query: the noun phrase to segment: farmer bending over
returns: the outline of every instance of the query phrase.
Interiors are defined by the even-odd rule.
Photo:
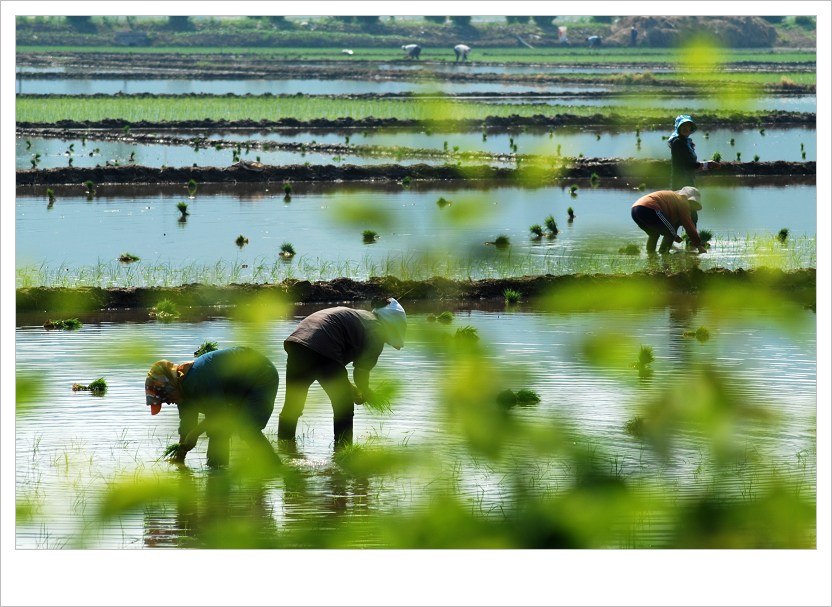
[[[386,342],[398,350],[403,347],[407,324],[405,311],[395,299],[390,298],[387,305],[371,312],[344,307],[337,307],[321,310],[306,317],[283,343],[287,354],[285,402],[279,416],[278,439],[294,441],[298,420],[304,409],[309,387],[317,380],[331,401],[334,417],[334,436],[336,448],[352,443],[354,403],[372,402],[377,398],[369,386],[369,373],[374,368]],[[355,385],[349,382],[346,366],[353,362],[353,378]]]
[[[202,355],[193,361],[177,364],[162,359],[152,365],[145,382],[146,404],[151,407],[151,415],[159,414],[163,402],[177,404],[179,415],[179,445],[172,454],[171,460],[182,462],[189,451],[193,449],[199,436],[204,432],[208,434],[207,464],[213,467],[228,465],[231,434],[236,433],[250,446],[257,457],[277,464],[281,461],[262,432],[272,413],[279,382],[278,372],[267,358],[246,346],[216,350]],[[200,412],[205,416],[199,421]]]
[[[707,252],[702,243],[691,213],[701,210],[700,193],[696,188],[687,186],[677,191],[664,190],[645,195],[637,200],[631,208],[631,215],[636,224],[648,235],[646,248],[648,254],[654,254],[659,236],[662,236],[662,242],[659,248],[659,253],[667,253],[674,242],[682,242],[682,238],[676,235],[680,225],[684,227],[692,245],[701,253]]]
[[[407,58],[414,59],[419,59],[422,48],[416,44],[408,44],[401,47],[405,54]]]

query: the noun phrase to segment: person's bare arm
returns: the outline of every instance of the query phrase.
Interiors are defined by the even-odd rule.
[[[706,253],[707,249],[702,245],[701,238],[694,223],[689,213],[682,216],[682,224],[689,238],[692,245],[696,247],[699,253]]]
[[[357,394],[354,394],[356,404],[362,404],[372,396],[372,391],[370,388],[369,383],[370,371],[359,367],[354,367],[353,372],[353,379],[357,390]]]

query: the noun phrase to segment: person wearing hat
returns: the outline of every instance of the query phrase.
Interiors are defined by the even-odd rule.
[[[706,170],[713,166],[720,166],[718,161],[709,161],[699,162],[695,150],[695,143],[689,136],[698,129],[691,115],[680,115],[676,118],[674,131],[668,139],[668,145],[671,151],[671,179],[670,190],[677,190],[686,186],[695,186],[695,172],[701,170]]]
[[[646,247],[648,254],[654,254],[659,237],[663,236],[659,249],[659,253],[667,253],[674,242],[682,242],[682,238],[677,235],[679,226],[684,227],[691,244],[700,253],[706,252],[691,214],[702,209],[699,192],[695,187],[687,186],[677,191],[665,190],[654,192],[641,197],[631,207],[631,217],[641,229],[649,235]]]
[[[182,462],[188,452],[194,448],[200,435],[208,432],[207,464],[212,467],[227,465],[229,460],[230,438],[235,432],[249,445],[256,456],[275,463],[280,461],[271,444],[262,432],[272,413],[279,383],[278,373],[271,361],[261,354],[247,347],[234,347],[207,352],[194,360],[178,364],[162,359],[152,365],[145,381],[146,402],[153,416],[161,411],[162,403],[177,404],[179,416],[179,445],[171,455],[172,460]],[[199,421],[200,412],[204,418]]]
[[[386,343],[399,350],[403,347],[407,325],[406,312],[395,299],[389,298],[385,306],[368,311],[343,307],[333,307],[314,312],[301,321],[294,332],[283,343],[288,356],[286,367],[286,390],[284,404],[279,416],[278,439],[294,441],[298,420],[303,411],[309,388],[317,380],[330,399],[333,410],[335,447],[352,444],[354,405],[372,401],[376,398],[369,385],[370,372],[375,366]],[[354,386],[349,380],[346,366],[352,362]]]

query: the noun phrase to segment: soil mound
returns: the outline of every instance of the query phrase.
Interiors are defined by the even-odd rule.
[[[639,33],[639,45],[655,47],[676,47],[698,37],[713,38],[723,46],[733,48],[756,48],[773,46],[778,38],[776,29],[762,18],[754,16],[730,16],[708,17],[680,16],[627,16],[612,24],[610,37],[603,42],[611,46],[625,46],[629,44],[631,27],[636,27]]]

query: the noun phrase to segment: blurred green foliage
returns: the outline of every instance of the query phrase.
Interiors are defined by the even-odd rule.
[[[800,304],[785,296],[784,286],[759,274],[744,281],[697,283],[698,261],[681,257],[654,269],[657,274],[674,269],[692,282],[678,289],[650,272],[561,283],[527,300],[545,317],[564,319],[610,313],[616,321],[558,343],[568,359],[602,383],[611,376],[621,378],[635,395],[620,394],[631,420],[603,436],[580,427],[569,415],[571,402],[542,403],[528,416],[499,403],[508,386],[526,385],[534,363],[521,364],[471,324],[449,326],[454,315],[444,311],[433,323],[411,314],[407,347],[439,364],[422,380],[432,389],[425,418],[442,431],[441,442],[413,443],[387,440],[382,431],[320,461],[310,461],[285,446],[283,470],[275,474],[246,452],[236,452],[227,470],[206,471],[139,459],[132,468],[97,481],[94,499],[85,510],[87,487],[71,481],[64,500],[81,512],[80,546],[95,546],[98,531],[140,517],[147,547],[262,548],[692,548],[815,548],[816,501],[811,449],[786,460],[771,448],[781,434],[782,420],[764,396],[745,389],[743,379],[703,351],[681,358],[673,368],[657,346],[655,355],[638,323],[639,316],[658,310],[698,307],[708,312],[709,344],[682,343],[704,349],[723,339],[720,328],[740,318],[794,335],[801,326]],[[290,301],[278,290],[238,298],[230,313],[234,343],[264,350],[271,323],[290,317]],[[397,230],[395,212],[344,198],[333,207],[333,222],[362,229],[371,226],[392,235]],[[462,229],[493,217],[493,201],[460,193],[451,204],[437,204],[437,220]],[[687,81],[695,84],[707,73],[720,70],[722,54],[710,41],[700,41],[681,53]],[[163,344],[146,344],[127,334],[119,352],[99,356],[121,365],[148,365]],[[17,375],[17,413],[22,416],[43,399],[43,377]],[[366,415],[395,415],[404,379],[381,371],[373,376],[380,397],[390,403],[392,411],[368,410]],[[471,117],[464,105],[443,100],[420,104],[420,116],[433,120]],[[35,490],[17,496],[17,524],[38,522],[41,497]],[[759,252],[767,267],[784,267],[783,248],[774,236]],[[552,178],[557,166],[521,165],[522,178],[530,185]],[[652,392],[639,392],[639,381],[654,381],[649,373],[634,375],[633,367],[652,367],[662,380]],[[158,302],[153,313],[167,312],[173,321],[189,302]],[[623,440],[640,454],[639,461],[624,460],[613,445]],[[69,452],[53,460],[76,475]],[[742,95],[725,86],[725,99],[742,103]],[[35,442],[28,456],[35,463],[42,457]],[[424,268],[433,260],[428,256],[414,263]],[[658,181],[655,175],[642,175],[637,181]]]

